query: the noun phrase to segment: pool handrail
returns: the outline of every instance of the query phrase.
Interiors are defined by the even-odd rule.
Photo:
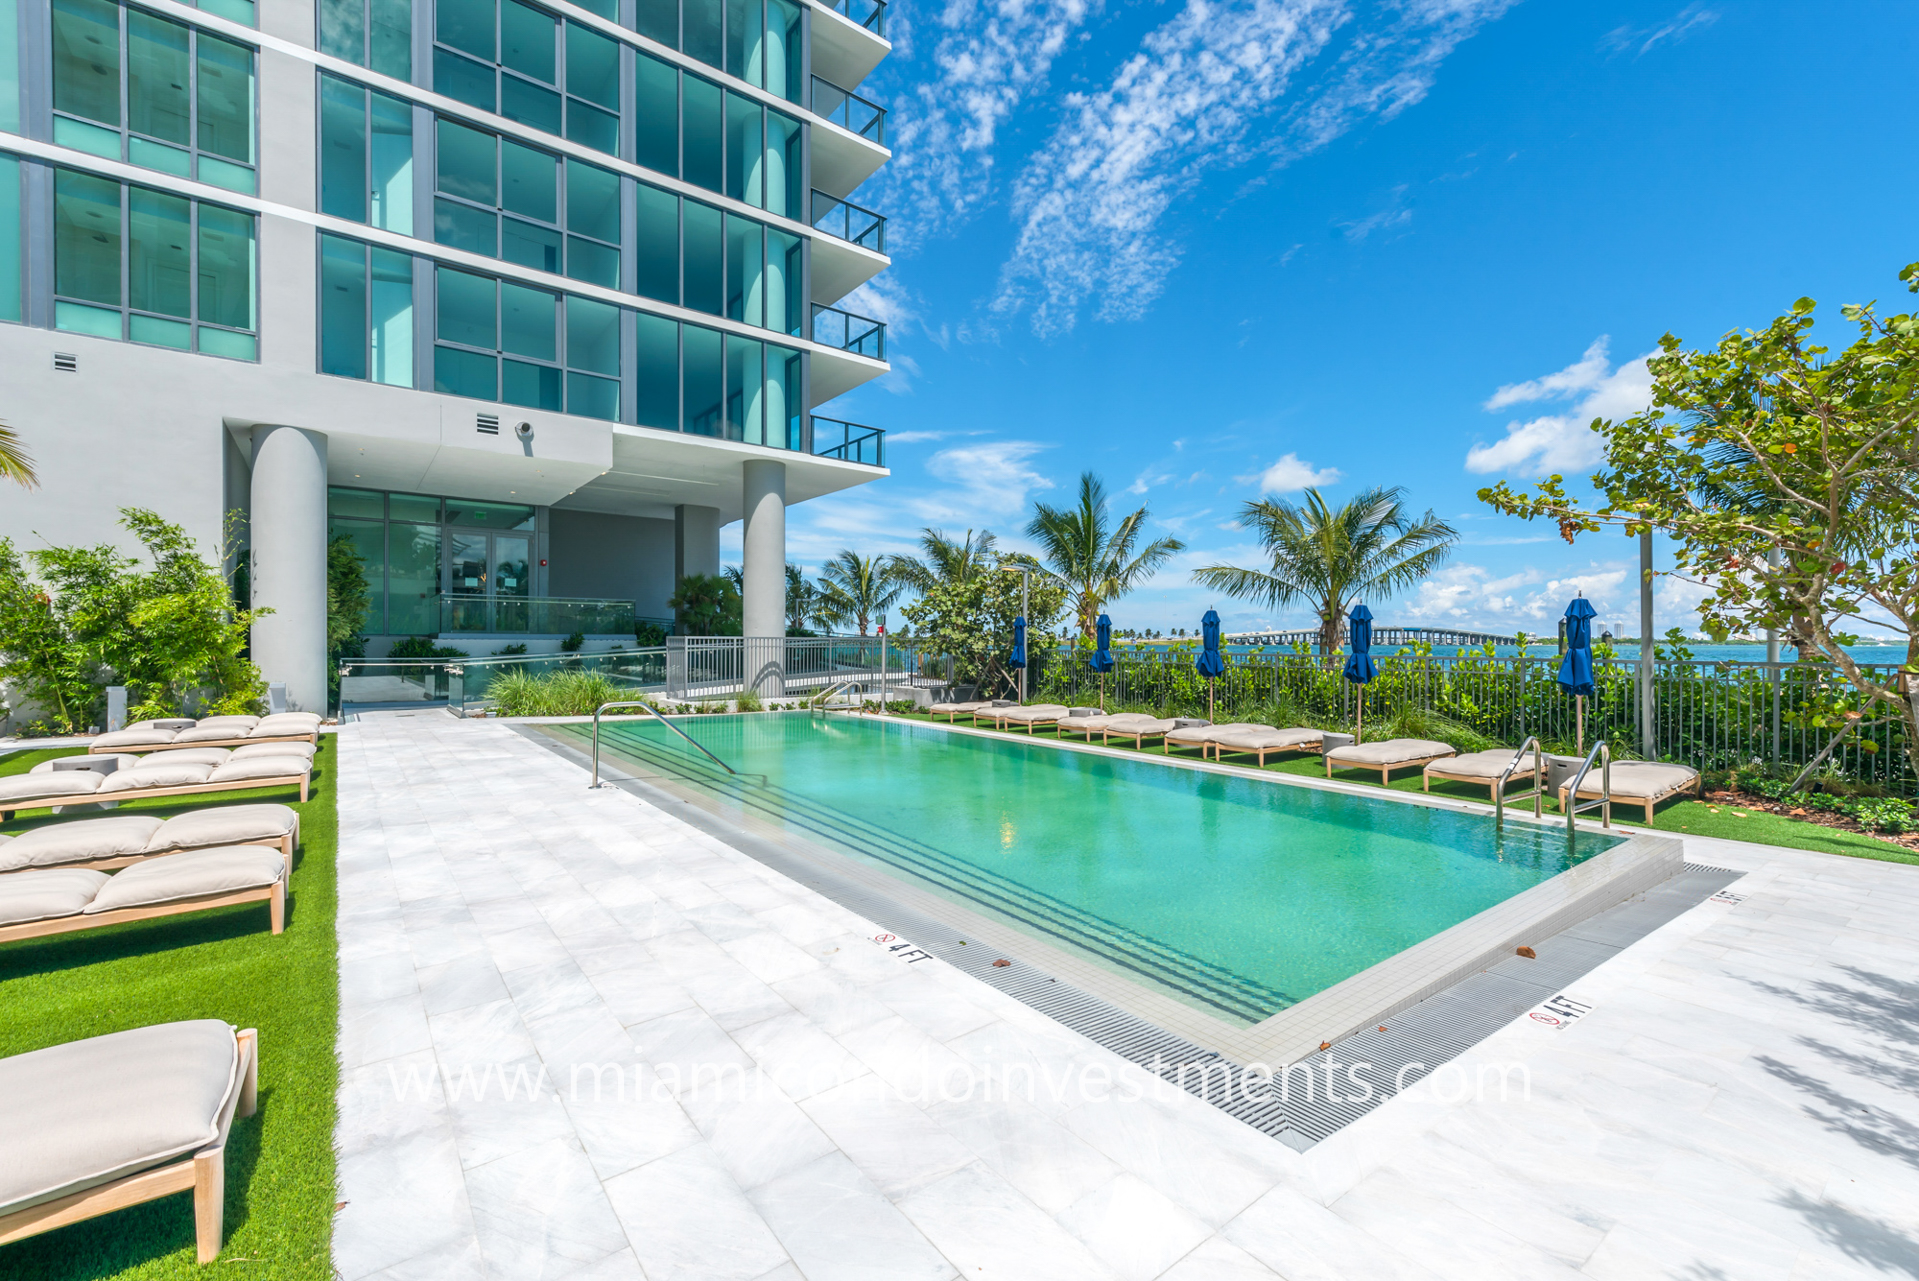
[[[1546,791],[1544,751],[1537,736],[1530,736],[1522,744],[1512,760],[1499,776],[1493,788],[1496,831],[1503,829],[1503,815],[1507,800],[1520,801],[1530,798],[1534,800],[1534,818],[1542,817],[1544,796]],[[1517,768],[1529,748],[1533,750],[1533,787],[1531,791],[1508,798],[1504,790],[1509,779]]]
[[[589,789],[597,789],[602,786],[599,777],[600,743],[600,716],[609,709],[641,707],[660,720],[665,727],[729,773],[740,777],[739,772],[689,736],[675,725],[647,700],[605,702],[597,707],[593,715],[592,744],[592,779]]]
[[[1597,807],[1602,811],[1602,827],[1610,830],[1610,772],[1611,754],[1608,742],[1602,738],[1589,751],[1579,769],[1568,782],[1564,803],[1569,841],[1574,837],[1577,813]],[[1602,775],[1600,795],[1597,799],[1581,804],[1578,799],[1580,786],[1596,758],[1600,758]]]
[[[825,710],[825,704],[832,696],[849,688],[864,685],[862,680],[847,679],[839,681],[824,689],[816,696],[808,701],[809,710]]]

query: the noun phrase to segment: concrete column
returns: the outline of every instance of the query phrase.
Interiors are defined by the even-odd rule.
[[[268,682],[284,682],[292,709],[325,713],[327,703],[326,600],[327,489],[327,439],[324,434],[285,426],[261,426],[254,432],[249,523],[252,563],[250,577],[253,606],[274,611],[256,620],[252,629],[252,656]]]
[[[743,464],[743,635],[750,637],[784,637],[786,630],[785,591],[785,491],[786,469],[784,462],[755,459]]]
[[[720,571],[719,543],[720,513],[717,508],[685,505],[675,507],[674,526],[674,583],[689,575],[717,575]]]

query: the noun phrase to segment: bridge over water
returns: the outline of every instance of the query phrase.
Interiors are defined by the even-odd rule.
[[[1450,628],[1384,626],[1375,624],[1373,631],[1374,647],[1389,648],[1425,643],[1440,646],[1475,647],[1489,643],[1497,645],[1515,645],[1518,637]],[[1265,646],[1315,645],[1319,639],[1319,629],[1230,634],[1223,637],[1225,643]]]

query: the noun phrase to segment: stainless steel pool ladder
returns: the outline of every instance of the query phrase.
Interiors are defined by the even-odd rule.
[[[1597,807],[1602,811],[1602,827],[1610,829],[1611,796],[1610,791],[1610,749],[1606,740],[1600,739],[1589,752],[1580,767],[1568,783],[1564,802],[1569,842],[1576,831],[1575,820],[1578,813]],[[1593,764],[1596,757],[1600,760],[1602,774],[1600,794],[1597,799],[1583,803],[1578,800],[1580,786]]]
[[[1517,751],[1513,759],[1501,773],[1494,786],[1495,827],[1502,831],[1504,810],[1508,801],[1522,801],[1529,798],[1533,799],[1535,819],[1542,816],[1543,799],[1546,793],[1546,773],[1543,749],[1538,738],[1534,736],[1528,738]],[[1519,767],[1529,748],[1533,753],[1533,787],[1531,791],[1508,797],[1505,792],[1506,783]]]
[[[825,704],[831,697],[848,689],[863,686],[863,681],[850,679],[837,682],[826,688],[818,695],[809,701],[809,710],[825,710]]]
[[[607,702],[596,708],[593,718],[592,743],[592,780],[589,788],[596,789],[602,786],[599,777],[600,743],[600,719],[602,714],[610,709],[627,708],[643,708],[660,720],[665,727],[730,774],[745,777],[738,771],[693,739],[676,726],[647,701],[643,700]]]

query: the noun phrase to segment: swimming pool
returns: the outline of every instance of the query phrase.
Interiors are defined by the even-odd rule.
[[[1581,831],[1570,849],[1564,828],[1511,823],[1497,833],[1487,815],[1124,757],[884,718],[763,714],[695,717],[678,722],[692,737],[739,770],[764,775],[767,782],[735,780],[690,751],[657,721],[603,723],[603,747],[696,783],[725,811],[744,811],[1160,991],[1233,1025],[1249,1027],[1620,843],[1622,838]],[[584,740],[586,726],[553,727]]]

